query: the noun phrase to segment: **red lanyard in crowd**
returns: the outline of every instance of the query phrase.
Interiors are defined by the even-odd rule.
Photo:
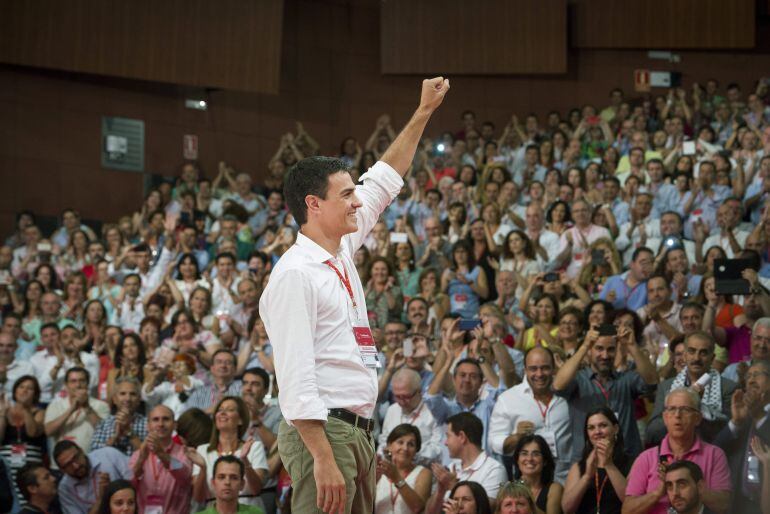
[[[605,488],[606,483],[608,479],[608,475],[605,476],[600,486],[599,483],[599,476],[598,471],[595,471],[595,477],[596,499],[596,513],[599,514],[600,512],[600,504],[603,493],[603,489]]]
[[[340,280],[347,291],[352,302],[354,308],[356,308],[356,303],[350,281],[348,275],[347,271],[343,265],[344,276],[329,260],[323,262],[335,272]]]
[[[543,421],[544,425],[547,417],[548,406],[549,407],[551,400],[544,404],[540,404],[542,403],[538,400],[536,398],[535,401],[541,414]],[[544,408],[541,406],[544,405]]]
[[[606,389],[603,386],[600,382],[600,381],[593,379],[594,382],[600,390],[603,396],[604,396],[608,406],[610,405],[610,392]]]

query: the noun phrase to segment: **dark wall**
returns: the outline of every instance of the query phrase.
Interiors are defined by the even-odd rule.
[[[295,120],[301,120],[327,153],[335,152],[344,136],[352,134],[365,141],[379,113],[390,112],[396,125],[402,125],[418,103],[421,76],[381,76],[379,56],[379,6],[378,2],[287,0],[285,4],[280,95],[265,95],[217,91],[210,94],[208,112],[186,110],[183,105],[186,89],[177,86],[2,66],[0,72],[0,233],[7,233],[13,225],[13,213],[25,207],[52,216],[68,205],[78,208],[85,217],[112,220],[139,207],[144,183],[142,174],[105,170],[100,167],[100,120],[103,115],[144,119],[146,123],[146,171],[172,175],[182,159],[182,135],[198,134],[200,143],[200,160],[211,177],[219,160],[225,160],[257,177],[262,176],[282,134],[293,129]],[[643,51],[571,50],[567,73],[561,76],[477,77],[451,77],[452,92],[427,129],[431,133],[457,128],[461,111],[472,107],[481,119],[492,119],[501,128],[515,111],[520,115],[533,111],[542,115],[552,108],[562,110],[588,102],[603,104],[611,87],[618,85],[631,93],[634,68],[673,69],[670,63],[649,60]],[[748,89],[759,75],[770,71],[770,55],[745,52],[682,51],[676,68],[682,72],[685,85],[717,75],[724,81],[735,80]]]

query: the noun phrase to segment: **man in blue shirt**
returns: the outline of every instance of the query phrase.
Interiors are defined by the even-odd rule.
[[[634,251],[629,271],[609,278],[605,284],[600,294],[600,299],[608,301],[617,309],[627,308],[634,310],[642,308],[647,302],[647,294],[646,281],[653,272],[654,258],[653,252],[648,247],[638,247]]]

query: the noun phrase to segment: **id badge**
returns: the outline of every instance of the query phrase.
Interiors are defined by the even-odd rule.
[[[353,325],[353,332],[359,351],[363,363],[365,367],[372,369],[380,368],[382,365],[378,357],[378,353],[370,327],[367,325],[356,321]]]
[[[27,444],[22,443],[11,445],[11,465],[15,468],[23,466],[25,464],[27,456]]]
[[[544,428],[542,428],[534,432],[545,440],[549,447],[552,453],[554,458],[558,457],[556,445],[556,441],[555,434],[552,430],[548,430]]]
[[[162,496],[154,495],[148,495],[144,511],[145,514],[163,514],[163,509],[164,499]]]

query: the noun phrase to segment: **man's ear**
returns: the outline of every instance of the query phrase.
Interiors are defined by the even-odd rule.
[[[311,211],[317,213],[320,209],[320,200],[318,196],[312,195],[306,195],[305,200],[306,206],[309,214]]]

